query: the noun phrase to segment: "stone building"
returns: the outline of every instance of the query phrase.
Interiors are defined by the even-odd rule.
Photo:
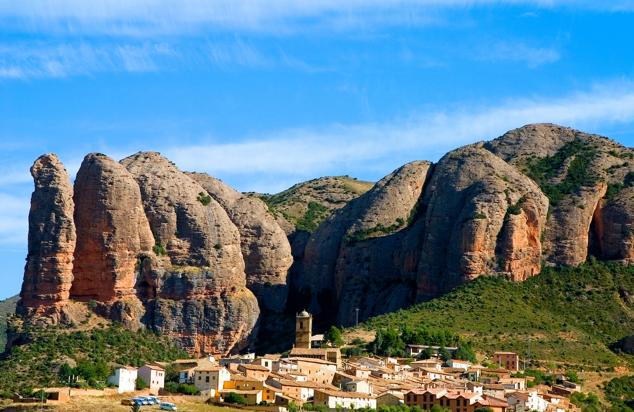
[[[311,348],[312,324],[312,315],[305,310],[297,314],[296,319],[295,346],[295,348]]]

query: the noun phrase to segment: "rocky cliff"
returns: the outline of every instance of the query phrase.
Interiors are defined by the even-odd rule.
[[[75,301],[91,301],[99,314],[132,327],[149,327],[170,336],[194,353],[237,350],[252,344],[258,330],[260,342],[289,335],[294,311],[308,308],[315,313],[317,329],[333,323],[348,325],[365,318],[437,296],[480,276],[499,276],[518,282],[540,273],[543,261],[550,265],[577,265],[589,256],[628,263],[634,259],[634,152],[604,137],[550,124],[535,124],[513,130],[491,141],[469,145],[448,153],[435,164],[414,160],[372,185],[349,178],[323,178],[300,184],[277,195],[243,194],[207,174],[184,173],[158,153],[138,153],[118,163],[101,154],[87,155],[76,178],[74,194],[63,166],[53,154],[38,158],[32,169],[35,185],[30,216],[29,250],[19,311],[25,319],[45,319],[49,322],[65,321],[65,308]]]
[[[29,214],[28,252],[20,301],[17,308],[18,313],[28,316],[36,316],[54,322],[59,322],[63,307],[68,300],[73,278],[73,257],[76,241],[76,235],[73,214],[74,209],[73,192],[69,177],[62,163],[55,154],[47,154],[38,158],[30,169],[34,180],[35,188],[31,198],[31,208]]]

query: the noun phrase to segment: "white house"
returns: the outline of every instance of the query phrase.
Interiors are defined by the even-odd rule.
[[[461,369],[465,371],[466,371],[472,366],[471,362],[463,360],[455,359],[450,359],[447,363],[449,367],[457,369]]]
[[[375,397],[371,395],[359,393],[324,389],[315,389],[314,394],[314,405],[325,405],[330,410],[336,410],[340,408],[347,409],[354,409],[369,408],[376,409],[377,401]]]
[[[132,367],[120,367],[115,369],[114,374],[108,378],[108,383],[117,386],[118,393],[134,392],[135,390],[138,373],[137,369]]]
[[[150,390],[150,393],[158,395],[160,389],[164,388],[165,370],[157,365],[153,365],[147,364],[138,369],[138,377],[143,380]]]
[[[373,392],[372,384],[365,380],[353,380],[346,382],[343,386],[344,390],[348,392],[355,392],[367,394],[372,394]]]
[[[515,412],[526,412],[530,411],[545,412],[549,407],[550,403],[539,395],[536,391],[531,391],[529,392],[516,392],[508,394],[506,398],[509,404]]]
[[[212,389],[216,392],[218,392],[224,388],[224,383],[231,380],[231,374],[226,368],[218,366],[213,367],[199,367],[194,369],[194,384],[199,391],[204,393],[209,391]]]

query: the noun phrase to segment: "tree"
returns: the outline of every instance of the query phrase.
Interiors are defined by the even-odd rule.
[[[224,397],[224,402],[227,403],[235,404],[244,405],[246,404],[246,400],[243,396],[233,392],[229,392]]]
[[[430,348],[424,348],[418,356],[417,354],[417,359],[422,360],[431,359],[433,355],[433,353],[431,349]]]
[[[473,412],[493,412],[493,409],[489,407],[482,407],[475,409],[475,411]]]
[[[338,347],[343,346],[344,342],[343,338],[342,337],[342,331],[334,325],[329,328],[324,337],[326,341],[330,343],[333,347]]]
[[[143,379],[139,378],[137,378],[135,382],[135,388],[136,390],[140,390],[147,389],[148,386],[147,385]]]
[[[441,346],[438,352],[441,359],[445,362],[446,362],[451,359],[451,355],[449,351],[443,346]]]
[[[456,359],[465,360],[474,363],[476,362],[476,358],[475,353],[472,348],[470,344],[466,343],[458,347],[457,352],[456,350],[455,357]]]
[[[434,405],[433,405],[430,411],[431,412],[449,412],[449,410],[440,406],[441,405],[436,404]]]

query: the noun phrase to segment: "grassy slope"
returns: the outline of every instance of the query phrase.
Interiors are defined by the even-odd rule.
[[[19,297],[15,296],[4,300],[0,302],[0,353],[4,352],[4,348],[6,343],[6,321],[8,316],[15,313],[15,308]]]
[[[150,361],[166,361],[188,356],[182,350],[178,349],[166,338],[160,337],[148,331],[131,331],[115,325],[84,331],[70,330],[59,327],[51,327],[44,329],[34,329],[29,332],[29,343],[13,347],[4,359],[0,359],[0,393],[12,393],[17,390],[42,385],[53,386],[57,384],[57,369],[64,363],[69,363],[71,366],[82,360],[91,362],[104,361],[112,366],[116,364],[139,366]]]
[[[356,180],[347,176],[335,176],[315,179],[297,184],[282,192],[272,195],[260,195],[273,213],[282,215],[287,221],[296,226],[301,230],[312,231],[336,209],[343,207],[346,203],[369,190],[375,183]]]
[[[608,349],[608,345],[627,335],[634,335],[634,301],[627,302],[627,296],[634,296],[634,268],[613,264],[589,263],[577,268],[545,269],[542,274],[523,283],[513,283],[497,278],[480,278],[442,297],[396,312],[370,319],[362,326],[369,329],[407,324],[412,325],[425,324],[430,326],[446,328],[472,341],[476,349],[486,352],[497,350],[511,350],[526,354],[529,337],[532,358],[552,362],[558,362],[595,367],[612,367],[632,360],[617,355]]]

